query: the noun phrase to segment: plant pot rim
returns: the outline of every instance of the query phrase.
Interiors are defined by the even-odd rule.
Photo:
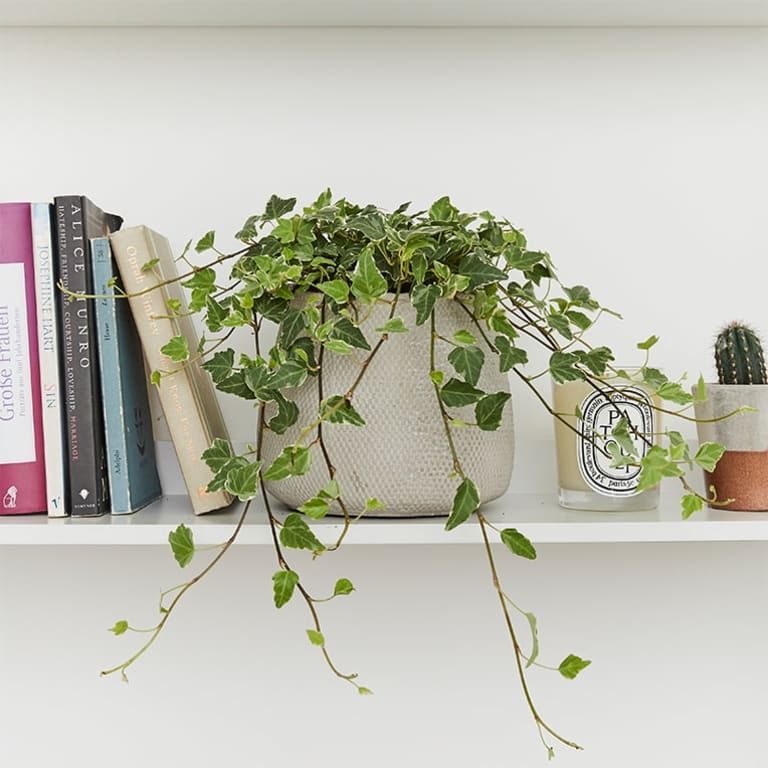
[[[734,384],[715,382],[705,382],[705,386],[709,388],[753,389],[765,388],[768,387],[768,383],[764,384]]]

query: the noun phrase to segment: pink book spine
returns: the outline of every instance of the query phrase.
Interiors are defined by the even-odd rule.
[[[31,219],[30,203],[0,203],[0,514],[20,514],[47,511],[40,384]]]

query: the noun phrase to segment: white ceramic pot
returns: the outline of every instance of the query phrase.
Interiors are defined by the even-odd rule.
[[[400,296],[394,316],[402,318],[409,332],[390,334],[369,365],[351,403],[367,423],[364,427],[327,423],[322,426],[323,437],[345,504],[352,515],[361,513],[368,498],[375,497],[386,505],[386,509],[366,514],[395,517],[449,515],[459,480],[453,476],[453,464],[430,372],[430,321],[416,327],[416,313],[408,296]],[[500,429],[486,432],[472,425],[450,429],[465,473],[477,486],[482,503],[503,495],[510,483],[514,453],[514,438],[511,401],[506,402]],[[329,472],[319,444],[311,439],[312,466],[308,474],[268,483],[269,493],[290,507],[297,507],[316,494],[329,482]],[[303,386],[284,393],[301,409],[297,424],[281,436],[265,430],[263,452],[266,467],[286,445],[293,444],[302,429],[316,419],[319,399],[317,377],[309,377]],[[323,397],[346,394],[360,372],[360,364],[370,353],[356,349],[352,355],[325,353],[323,369]],[[438,300],[436,308],[436,333],[449,338],[463,328],[480,337],[468,314],[454,301]],[[488,393],[510,390],[507,374],[499,372],[497,356],[478,338],[487,358],[477,387]],[[380,301],[360,328],[373,348],[381,335],[374,331],[388,320],[390,306]],[[454,346],[437,339],[435,368],[444,372],[446,381],[456,375],[447,357]],[[449,409],[450,415],[468,422],[475,422],[473,406]]]

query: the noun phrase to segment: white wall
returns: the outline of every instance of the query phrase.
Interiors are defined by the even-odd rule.
[[[717,326],[732,318],[748,320],[765,333],[763,204],[768,166],[768,30],[704,30],[36,30],[2,29],[0,38],[0,199],[48,199],[56,194],[82,192],[133,224],[144,223],[166,233],[178,247],[213,227],[226,236],[273,193],[308,201],[326,186],[352,199],[393,206],[408,198],[421,207],[447,192],[462,209],[490,209],[525,228],[532,246],[551,252],[565,283],[585,283],[625,320],[606,320],[593,340],[613,347],[624,362],[639,361],[633,346],[654,332],[662,338],[653,359],[671,375],[711,376],[710,347]],[[301,634],[307,619],[294,605],[277,616],[269,602],[271,563],[265,550],[243,548],[200,592],[126,687],[94,675],[126,645],[103,632],[115,619],[148,611],[158,590],[178,579],[165,553],[155,549],[0,548],[0,764],[27,767],[58,761],[126,766],[141,755],[149,765],[180,753],[189,766],[312,762],[321,766],[420,764],[434,750],[444,761],[472,760],[479,765],[536,764],[545,757],[511,680],[508,652],[478,548],[357,548],[344,556],[347,574],[360,588],[348,606],[339,606],[335,642],[378,695],[363,701],[329,678]],[[584,754],[559,753],[558,764],[590,766],[760,766],[766,547],[762,545],[543,546],[539,563],[506,565],[521,577],[510,590],[541,617],[543,645],[556,657],[573,650],[596,661],[573,685],[537,675],[540,705],[565,732],[588,746]],[[518,436],[516,488],[552,489],[551,425],[529,397],[515,391]],[[235,401],[224,406],[235,438],[249,439],[253,414]],[[450,615],[450,593],[461,595]]]

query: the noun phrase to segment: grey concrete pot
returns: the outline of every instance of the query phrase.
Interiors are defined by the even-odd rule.
[[[704,472],[707,486],[714,485],[719,500],[733,499],[724,509],[744,511],[768,511],[768,385],[737,385],[709,383],[706,386],[707,400],[695,404],[695,416],[700,420],[697,426],[699,442],[714,442],[722,444],[726,450],[713,473]],[[756,410],[750,412],[740,413],[726,419],[721,418],[745,405]],[[723,419],[719,421],[708,422],[712,419]]]
[[[409,329],[407,333],[391,334],[371,362],[352,402],[367,424],[361,427],[345,424],[324,424],[322,429],[330,460],[337,470],[337,477],[345,504],[353,515],[363,511],[367,498],[377,497],[387,508],[367,515],[398,517],[448,515],[459,480],[452,476],[453,464],[430,373],[430,322],[415,326],[416,314],[408,296],[400,296],[395,313]],[[506,402],[501,427],[496,431],[486,431],[470,426],[450,430],[465,473],[476,483],[482,503],[502,495],[509,486],[513,466],[514,438],[511,401]],[[313,442],[314,434],[305,444],[311,444],[312,466],[306,475],[268,483],[269,493],[290,507],[300,506],[330,481],[327,466],[318,444]],[[285,435],[275,435],[266,430],[263,451],[266,465],[298,437],[301,430],[315,419],[319,400],[317,377],[309,377],[305,384],[285,394],[300,407],[300,419]],[[346,393],[360,372],[360,364],[368,354],[360,349],[349,355],[324,354],[323,397]],[[436,307],[436,331],[449,339],[457,330],[466,329],[479,337],[468,315],[455,301],[439,300]],[[487,392],[509,391],[508,376],[499,372],[497,358],[479,338],[487,358],[477,387]],[[379,302],[361,328],[372,347],[381,336],[374,331],[388,320],[389,306]],[[438,340],[436,346],[436,369],[444,371],[446,380],[455,374],[447,357],[453,346]],[[449,409],[452,416],[471,422],[475,420],[473,406]]]

